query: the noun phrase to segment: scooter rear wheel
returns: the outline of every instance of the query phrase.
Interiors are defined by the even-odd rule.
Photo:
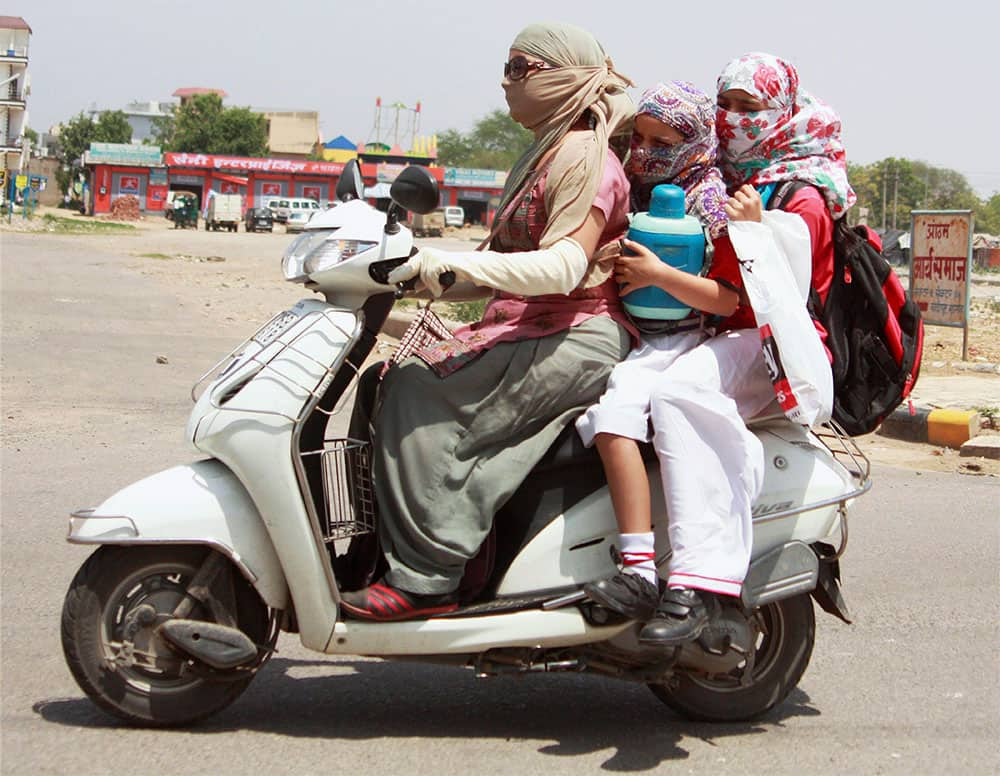
[[[210,551],[203,547],[165,545],[130,547],[102,546],[87,559],[72,581],[64,603],[61,627],[64,655],[74,678],[94,703],[107,712],[133,724],[156,727],[187,725],[209,716],[233,702],[247,688],[254,674],[231,681],[214,681],[210,671],[199,670],[170,648],[153,630],[170,615],[186,594],[187,585]],[[257,645],[268,642],[269,612],[251,585],[231,569],[234,610],[227,614]],[[198,603],[188,618],[218,622]]]
[[[749,684],[741,683],[741,669],[727,674],[708,675],[678,672],[669,683],[648,685],[655,696],[672,709],[692,720],[715,722],[743,721],[758,717],[782,702],[795,687],[808,666],[815,640],[815,619],[811,598],[807,593],[758,608],[754,612],[758,633],[755,645],[754,663]]]

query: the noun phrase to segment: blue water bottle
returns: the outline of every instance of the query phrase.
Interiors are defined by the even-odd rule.
[[[648,212],[637,213],[633,218],[627,237],[651,250],[663,261],[676,268],[695,274],[701,273],[705,255],[705,238],[700,220],[685,213],[685,191],[676,185],[660,184],[653,189]],[[692,309],[658,287],[651,286],[630,292],[623,297],[625,309],[634,319],[660,321],[684,319]]]

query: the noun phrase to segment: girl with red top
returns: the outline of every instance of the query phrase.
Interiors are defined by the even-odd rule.
[[[651,395],[651,417],[670,522],[671,555],[665,592],[654,617],[641,631],[640,641],[652,645],[676,645],[699,635],[718,604],[717,595],[739,597],[752,546],[751,506],[762,485],[764,466],[762,445],[744,423],[773,405],[774,394],[762,356],[760,339],[750,307],[742,305],[718,327],[718,334],[677,359],[665,372]],[[800,88],[797,72],[791,64],[767,54],[753,53],[730,62],[719,77],[716,124],[720,145],[720,167],[734,195],[725,208],[730,219],[760,220],[761,210],[778,185],[786,181],[808,182],[782,208],[802,217],[810,233],[812,252],[812,285],[824,301],[833,275],[833,219],[842,218],[856,197],[848,184],[838,114]]]

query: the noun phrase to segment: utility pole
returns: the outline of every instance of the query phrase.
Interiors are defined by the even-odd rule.
[[[894,188],[893,213],[893,222],[892,224],[894,231],[897,227],[897,217],[898,195],[898,190],[899,172],[898,167],[895,169]]]
[[[884,235],[886,227],[887,184],[886,169],[887,165],[883,163],[882,175],[883,183],[882,214],[882,230]]]

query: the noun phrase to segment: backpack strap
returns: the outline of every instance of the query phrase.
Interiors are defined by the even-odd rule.
[[[791,199],[794,194],[803,188],[812,184],[801,181],[795,180],[784,181],[777,185],[768,201],[766,208],[768,210],[784,209],[784,205]]]

